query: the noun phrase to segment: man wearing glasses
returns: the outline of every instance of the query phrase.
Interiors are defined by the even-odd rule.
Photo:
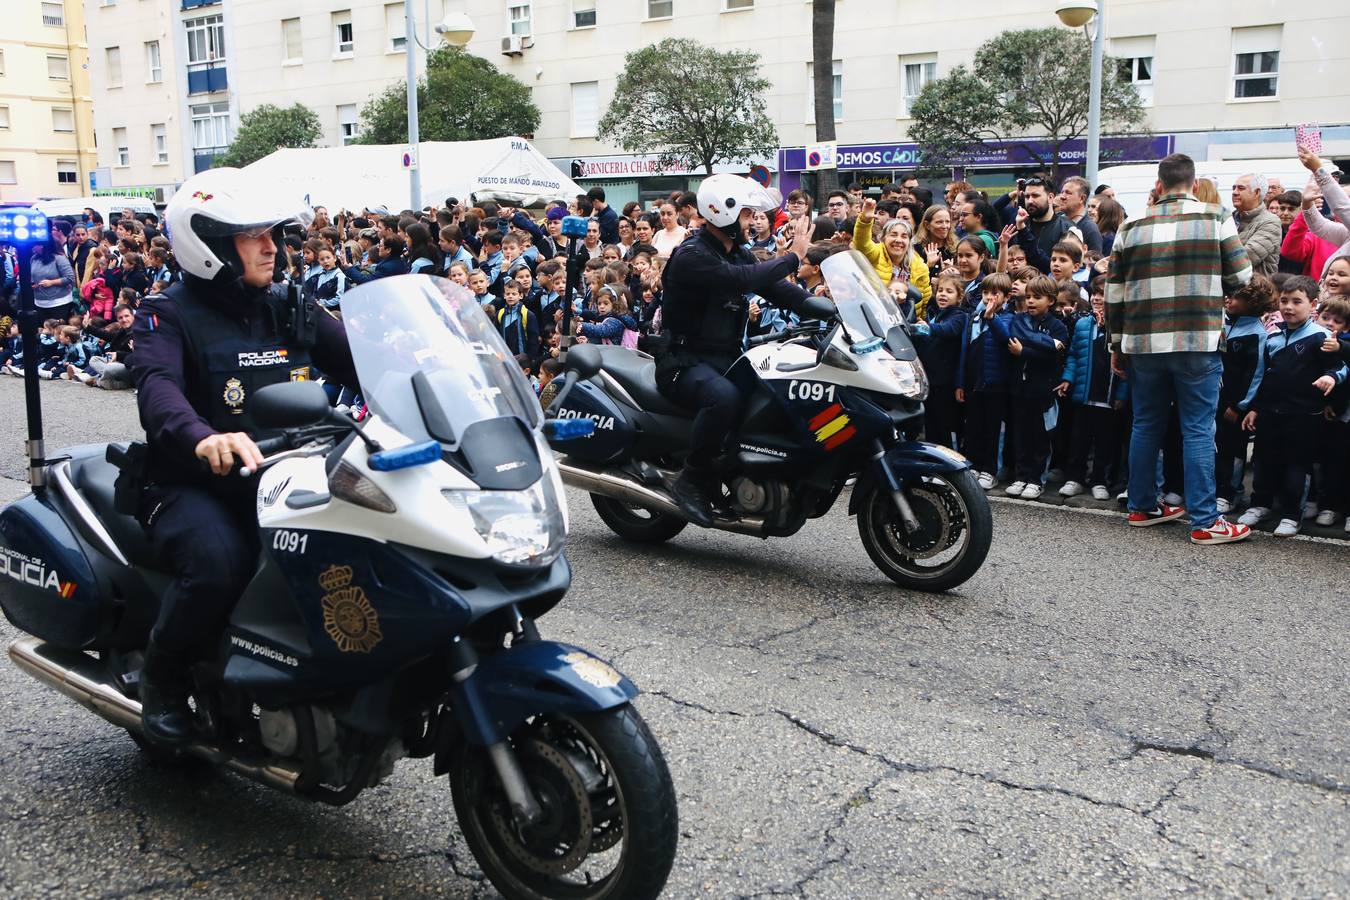
[[[842,229],[848,216],[850,198],[846,191],[837,190],[832,192],[827,196],[825,215],[834,221],[836,229]]]

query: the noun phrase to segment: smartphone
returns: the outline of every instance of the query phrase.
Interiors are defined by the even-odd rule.
[[[1320,126],[1315,123],[1303,123],[1297,125],[1295,129],[1295,140],[1296,146],[1306,149],[1312,153],[1318,155],[1322,154],[1322,134]]]

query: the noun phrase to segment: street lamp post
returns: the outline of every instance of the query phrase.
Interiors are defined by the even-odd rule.
[[[408,141],[414,156],[409,172],[410,180],[410,210],[420,210],[422,197],[420,173],[419,132],[419,117],[416,87],[416,47],[431,52],[434,47],[423,45],[417,37],[413,6],[413,0],[404,0],[408,135]],[[445,42],[459,46],[467,44],[476,30],[466,13],[453,13],[446,16],[434,29]]]
[[[1085,176],[1090,185],[1095,188],[1099,169],[1101,98],[1105,24],[1105,0],[1063,0],[1056,6],[1056,14],[1062,23],[1073,28],[1084,27],[1095,18],[1095,31],[1092,40],[1088,133],[1086,140]]]

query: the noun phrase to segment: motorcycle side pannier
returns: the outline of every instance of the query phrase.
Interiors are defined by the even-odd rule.
[[[79,541],[65,522],[41,496],[30,495],[0,510],[0,607],[9,621],[19,629],[63,648],[82,649],[92,645],[99,633],[101,606],[96,578]]]

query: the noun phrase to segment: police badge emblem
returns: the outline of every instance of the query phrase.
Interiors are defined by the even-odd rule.
[[[245,390],[240,380],[236,378],[231,378],[226,381],[223,393],[223,400],[233,414],[241,414],[245,396]]]

